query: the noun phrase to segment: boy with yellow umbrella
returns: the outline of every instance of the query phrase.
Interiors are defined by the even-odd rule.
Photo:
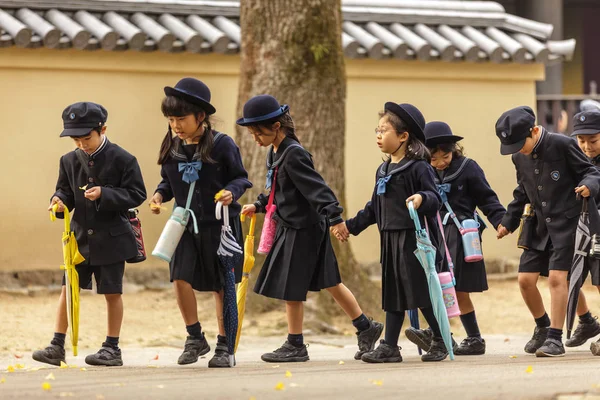
[[[64,129],[60,136],[72,138],[77,148],[61,157],[59,167],[59,174],[55,192],[51,198],[49,210],[54,210],[58,218],[63,218],[68,210],[74,210],[70,227],[74,233],[81,256],[86,260],[76,266],[76,272],[67,270],[73,282],[79,277],[79,288],[92,289],[92,274],[96,280],[98,293],[106,297],[108,319],[106,340],[98,352],[86,357],[85,362],[91,365],[118,366],[123,364],[118,344],[123,315],[122,288],[125,261],[132,259],[138,254],[136,240],[131,226],[126,216],[128,209],[136,207],[146,200],[146,192],[140,169],[136,158],[120,147],[110,142],[106,136],[107,110],[99,104],[88,102],[71,104],[62,113]],[[48,347],[33,353],[33,360],[55,365],[65,362],[65,339],[69,321],[67,307],[67,291],[64,285],[59,300],[54,337]]]

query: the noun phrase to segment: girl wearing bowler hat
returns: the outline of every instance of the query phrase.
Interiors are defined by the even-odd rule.
[[[287,105],[281,106],[273,96],[261,95],[252,98],[244,105],[243,117],[237,121],[237,125],[246,126],[259,146],[271,146],[267,158],[267,188],[274,192],[274,203],[277,207],[275,217],[278,226],[274,241],[256,282],[255,291],[267,297],[285,300],[289,332],[287,340],[279,349],[263,355],[262,360],[268,362],[296,362],[307,361],[309,357],[302,333],[303,317],[303,305],[308,291],[328,290],[352,321],[357,330],[359,350],[354,357],[358,359],[366,352],[372,350],[383,329],[383,324],[371,320],[364,315],[354,296],[346,286],[342,284],[337,262],[330,240],[329,227],[339,234],[347,236],[341,215],[343,210],[334,194],[314,167],[311,155],[301,145],[295,133],[295,128]],[[268,203],[268,196],[261,194],[256,203],[243,206],[242,214],[252,215],[257,212],[265,212],[265,207]]]
[[[371,225],[377,224],[381,237],[382,291],[382,306],[386,313],[386,327],[385,338],[376,349],[363,355],[362,360],[369,363],[402,362],[398,340],[406,311],[419,308],[434,331],[432,344],[427,354],[422,355],[422,361],[441,361],[446,358],[448,353],[441,337],[441,333],[433,312],[425,273],[414,253],[417,248],[414,223],[410,217],[407,205],[411,201],[419,212],[422,226],[427,216],[432,244],[437,247],[436,237],[439,233],[433,220],[440,206],[440,197],[435,186],[433,170],[427,161],[428,156],[423,130],[426,122],[421,112],[413,105],[387,102],[380,114],[379,125],[375,130],[377,145],[388,158],[376,171],[375,184],[371,199],[355,217],[345,221],[350,234],[357,235]],[[442,257],[436,253],[437,267],[442,268]]]
[[[192,217],[177,247],[170,263],[170,279],[174,284],[177,300],[188,334],[184,350],[178,360],[178,364],[195,363],[199,357],[209,352],[210,348],[198,320],[196,299],[194,291],[214,292],[219,333],[214,356],[209,362],[209,367],[229,367],[229,356],[223,321],[223,278],[217,251],[220,241],[222,223],[215,218],[215,195],[222,191],[218,200],[229,206],[230,226],[239,243],[243,248],[241,224],[239,218],[240,206],[237,201],[251,185],[243,165],[239,149],[230,137],[213,130],[209,117],[216,112],[211,103],[211,92],[204,83],[193,78],[184,78],[174,87],[164,87],[165,97],[162,102],[162,113],[168,120],[168,129],[161,146],[158,162],[161,167],[162,178],[150,203],[153,214],[159,214],[163,203],[174,199],[177,205],[184,206],[187,201],[191,183],[196,182],[189,206],[197,221],[198,234],[194,230],[194,222]],[[235,267],[236,283],[241,281],[242,267],[241,263]]]
[[[458,142],[463,138],[452,133],[451,129],[446,123],[436,121],[426,124],[425,129],[426,144],[431,154],[431,164],[436,170],[435,180],[443,201],[446,200],[460,221],[469,218],[479,219],[475,211],[478,206],[496,229],[500,223],[506,211],[487,181],[484,172],[475,161],[464,156],[462,147]],[[484,261],[465,263],[461,235],[457,227],[449,217],[446,207],[442,206],[440,213],[443,220],[446,241],[454,267],[458,303],[461,311],[461,321],[468,335],[453,353],[457,355],[481,355],[485,353],[485,341],[481,336],[470,296],[471,292],[482,292],[488,289],[487,280]],[[432,333],[430,329],[420,330],[409,328],[405,336],[427,351],[431,341]],[[480,219],[481,224],[480,233],[486,227]]]

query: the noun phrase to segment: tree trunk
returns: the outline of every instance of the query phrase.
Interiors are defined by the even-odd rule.
[[[345,187],[344,172],[346,80],[344,59],[341,43],[341,26],[342,20],[340,0],[249,0],[240,2],[241,28],[242,36],[240,81],[238,103],[238,115],[242,115],[243,105],[250,97],[260,94],[271,94],[283,104],[289,104],[296,127],[297,135],[305,148],[312,154],[316,168],[337,196],[341,204],[345,206]],[[362,304],[371,296],[380,297],[365,273],[361,271],[348,244],[340,245],[337,240],[332,239],[344,282],[353,290]],[[249,193],[249,199],[254,199],[264,186],[266,170],[266,151],[257,146],[245,129],[237,128],[237,141],[241,147],[244,163],[255,186]]]

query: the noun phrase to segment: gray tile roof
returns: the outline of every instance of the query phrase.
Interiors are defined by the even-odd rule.
[[[0,47],[51,48],[57,49],[72,48],[81,50],[190,52],[195,53],[215,52],[229,54],[238,53],[241,42],[241,33],[239,23],[239,1],[221,0],[0,0]],[[553,26],[507,14],[501,5],[492,1],[402,0],[342,0],[343,24],[342,42],[345,55],[350,58],[362,57],[454,61],[481,61],[527,63],[533,62],[544,63],[572,59],[576,40],[549,40]]]

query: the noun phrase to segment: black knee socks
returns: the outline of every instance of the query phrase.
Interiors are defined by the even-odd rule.
[[[475,311],[471,312],[460,316],[461,321],[466,331],[468,337],[482,338],[478,326],[476,318]]]
[[[405,316],[405,312],[386,312],[385,336],[384,337],[385,343],[391,346],[396,347],[398,344],[398,340]]]
[[[441,332],[437,321],[434,314],[433,309],[432,307],[428,307],[426,308],[421,308],[420,310],[422,314],[428,323],[433,332],[434,336],[434,337],[439,338],[441,337]]]

